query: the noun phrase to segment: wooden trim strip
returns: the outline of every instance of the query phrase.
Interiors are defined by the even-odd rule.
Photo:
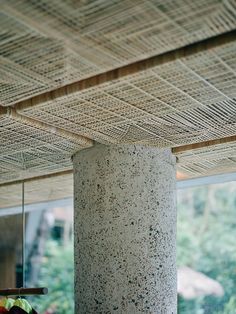
[[[236,135],[232,135],[234,136],[231,136],[214,140],[211,140],[197,143],[185,145],[177,147],[172,148],[172,153],[175,154],[181,153],[187,151],[196,150],[194,149],[199,149],[216,145],[224,144],[232,142],[236,142]]]

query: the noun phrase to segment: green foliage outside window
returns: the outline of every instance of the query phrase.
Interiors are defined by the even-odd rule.
[[[213,279],[217,280],[224,288],[224,297],[207,296],[193,300],[186,301],[179,296],[178,305],[179,307],[178,314],[236,314],[236,182],[213,185],[178,191],[178,220],[177,253],[178,266],[188,266],[195,270],[203,273]]]
[[[66,245],[66,248],[55,241],[51,240],[47,242],[47,246],[40,273],[40,278],[37,286],[47,286],[49,290],[48,296],[43,296],[37,297],[30,299],[30,300],[40,314],[49,313],[58,314],[66,314],[64,313],[73,314],[74,312],[74,275],[73,252],[73,245],[72,241]]]

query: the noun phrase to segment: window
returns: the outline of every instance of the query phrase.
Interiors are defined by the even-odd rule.
[[[236,247],[235,243],[236,235],[236,182],[220,184],[191,188],[182,190],[178,190],[178,234],[177,239],[179,278],[179,287],[178,308],[180,314],[231,314],[235,313],[236,305]]]

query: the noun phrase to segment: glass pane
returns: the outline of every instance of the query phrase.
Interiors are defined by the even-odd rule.
[[[236,182],[212,185],[179,190],[178,193],[178,234],[177,238],[178,266],[178,290],[179,294],[178,305],[178,313],[183,314],[195,313],[196,314],[231,314],[235,313],[236,305],[236,247],[235,243],[236,235]]]
[[[38,312],[42,314],[47,313],[53,313],[62,314],[67,313],[74,314],[74,263],[73,240],[73,205],[72,198],[51,201],[50,197],[51,193],[42,193],[43,201],[36,204],[30,204],[26,206],[27,213],[26,234],[25,238],[26,242],[26,285],[32,287],[47,287],[49,291],[48,296],[39,296],[27,297],[28,300]],[[28,204],[32,198],[32,186],[26,186],[25,193],[25,199]],[[48,196],[48,202],[46,196]]]

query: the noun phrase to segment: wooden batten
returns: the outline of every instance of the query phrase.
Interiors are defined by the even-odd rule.
[[[231,136],[214,140],[207,141],[191,144],[181,146],[172,148],[173,155],[174,154],[176,154],[184,152],[208,147],[217,145],[230,143],[232,142],[236,142],[236,135],[232,136]]]

